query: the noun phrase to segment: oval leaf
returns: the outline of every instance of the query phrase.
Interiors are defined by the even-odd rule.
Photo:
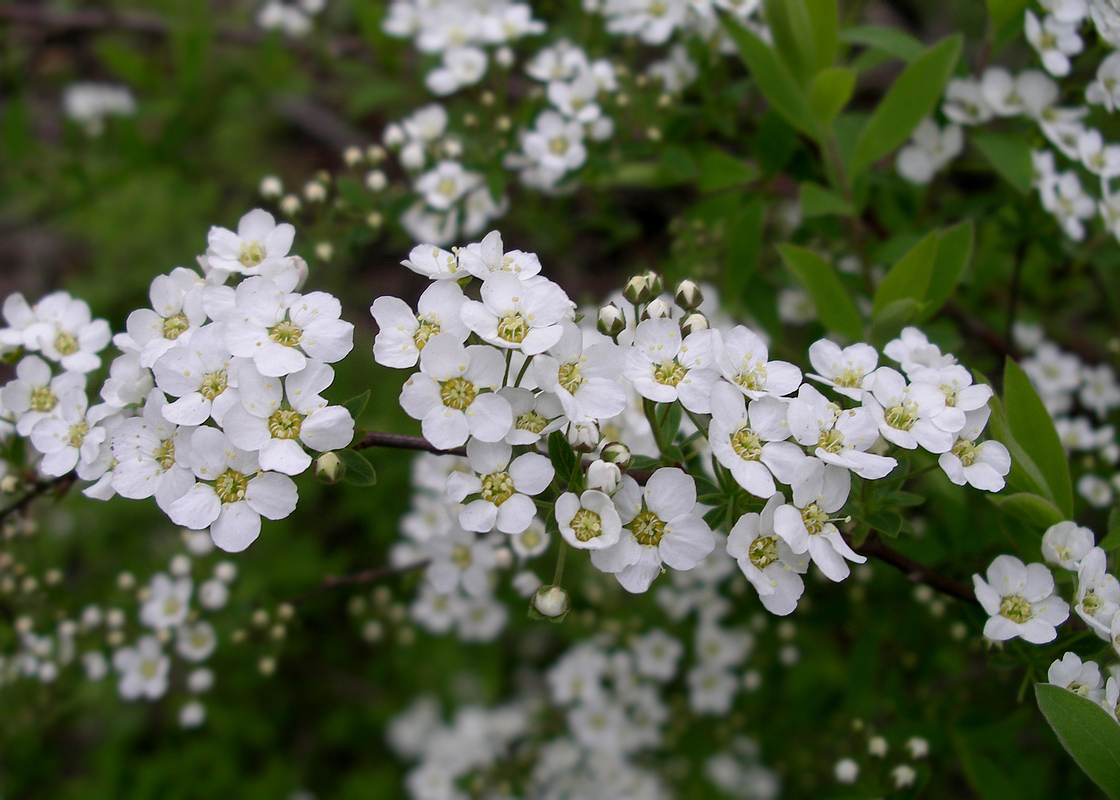
[[[1039,707],[1064,747],[1088,776],[1113,800],[1120,800],[1120,725],[1103,709],[1091,701],[1060,687],[1048,684],[1036,684],[1035,691]]]
[[[345,465],[346,470],[343,480],[348,483],[359,486],[371,486],[376,484],[376,473],[372,465],[364,455],[352,449],[343,449],[335,452]]]
[[[816,306],[821,322],[825,327],[842,335],[852,341],[859,341],[863,332],[863,320],[850,296],[844,288],[832,266],[818,255],[804,248],[791,245],[779,245],[778,250],[787,267],[795,274],[808,290]]]
[[[1052,420],[1023,370],[1009,358],[1005,364],[1004,383],[1004,403],[1011,432],[1015,439],[1039,469],[1064,519],[1072,519],[1074,515],[1072,486],[1067,458]]]
[[[938,249],[939,235],[936,230],[928,234],[894,265],[880,284],[876,292],[873,303],[873,314],[878,314],[891,304],[904,299],[911,299],[919,303],[924,300],[928,289]]]

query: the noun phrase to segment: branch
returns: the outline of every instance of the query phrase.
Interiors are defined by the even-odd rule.
[[[36,479],[30,489],[16,502],[0,510],[0,521],[6,520],[10,516],[14,514],[23,514],[35,499],[53,491],[60,497],[65,495],[76,479],[76,475],[72,472],[60,477],[48,480]]]
[[[958,583],[885,545],[876,533],[872,532],[861,546],[853,548],[858,552],[886,563],[904,573],[911,583],[924,584],[942,593],[971,604],[979,604],[972,588],[964,584]],[[848,536],[843,536],[851,547],[852,542]]]
[[[450,455],[465,456],[466,452],[464,447],[447,450],[438,449],[422,437],[398,434],[370,431],[361,442],[352,445],[350,449],[359,450],[375,447],[383,447],[397,449],[403,449],[433,453],[439,455]]]
[[[293,600],[293,605],[300,605],[322,594],[339,587],[343,586],[364,584],[387,578],[399,576],[425,568],[430,564],[430,559],[425,559],[421,561],[399,567],[384,567],[372,569],[350,575],[338,576],[327,576],[321,585]]]

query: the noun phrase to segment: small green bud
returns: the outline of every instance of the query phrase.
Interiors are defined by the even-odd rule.
[[[703,296],[701,291],[697,284],[690,280],[683,280],[677,287],[674,297],[676,304],[686,310],[692,311],[698,308],[703,301]]]
[[[600,457],[604,462],[613,463],[624,469],[630,464],[631,458],[631,453],[629,448],[624,444],[617,442],[611,442],[603,447]]]
[[[664,290],[663,280],[660,274],[654,271],[649,271],[642,276],[645,280],[649,288],[651,297],[656,297],[661,294]]]
[[[534,609],[543,616],[552,619],[560,618],[567,614],[571,607],[570,599],[568,593],[558,586],[553,585],[543,587],[534,595],[532,603]]]
[[[624,331],[626,326],[623,311],[612,303],[603,307],[599,310],[597,327],[599,331],[608,336],[614,338]]]
[[[317,479],[328,484],[335,484],[342,480],[346,471],[346,466],[335,452],[328,452],[321,454],[314,462],[314,474]]]
[[[630,302],[634,304],[644,303],[654,296],[651,292],[647,281],[644,276],[634,276],[628,280],[623,290],[624,297]]]
[[[709,326],[708,320],[701,313],[692,313],[686,317],[681,326],[682,335],[686,336],[693,332],[707,330]]]

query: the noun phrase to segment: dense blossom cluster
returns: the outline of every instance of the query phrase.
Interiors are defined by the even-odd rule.
[[[330,365],[352,350],[353,325],[340,319],[340,301],[325,292],[299,293],[307,265],[289,252],[295,232],[290,224],[277,225],[271,215],[258,209],[244,216],[236,231],[213,227],[206,254],[199,257],[199,271],[180,267],[152,281],[151,308],[135,310],[113,342],[119,351],[99,392],[101,402],[90,406],[85,376],[99,367],[111,334],[105,320],[92,320],[88,305],[59,291],[31,305],[18,293],[4,301],[0,348],[16,365],[16,377],[0,390],[3,424],[31,443],[36,469],[48,479],[75,471],[79,479],[95,482],[83,492],[102,501],[117,494],[134,500],[152,497],[175,524],[196,530],[209,529],[216,546],[230,552],[242,550],[258,537],[262,519],[286,518],[296,507],[297,491],[292,478],[311,466],[310,454],[348,446],[355,426],[347,409],[329,405],[321,394],[334,380]]]

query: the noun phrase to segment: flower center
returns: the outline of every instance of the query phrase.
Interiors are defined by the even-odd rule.
[[[264,259],[266,255],[266,251],[257,239],[250,242],[241,242],[238,260],[244,267],[253,267],[259,265]]]
[[[658,546],[667,529],[666,523],[651,511],[646,510],[639,513],[628,526],[637,542],[643,545],[651,547]]]
[[[164,319],[163,324],[163,337],[169,340],[175,340],[191,326],[187,318],[183,312]]]
[[[83,420],[71,426],[68,430],[68,442],[70,446],[77,448],[81,447],[87,434],[89,433],[89,424]]]
[[[854,367],[849,367],[839,371],[834,380],[835,386],[846,388],[859,388],[862,384],[862,380],[864,376],[864,371]]]
[[[437,192],[442,195],[449,198],[454,197],[457,192],[457,184],[452,178],[444,178],[437,184]]]
[[[1088,697],[1090,690],[1089,686],[1078,681],[1074,681],[1067,686],[1067,690],[1077,694],[1082,697]]]
[[[466,569],[473,562],[473,557],[470,548],[465,545],[455,545],[452,551],[451,558],[452,562],[460,569]]]
[[[812,535],[820,534],[829,522],[828,515],[815,503],[811,503],[802,510],[802,519],[808,533]]]
[[[600,515],[588,509],[582,508],[574,516],[570,525],[577,539],[581,542],[586,542],[602,535],[602,527]]]
[[[500,506],[516,492],[510,475],[502,470],[482,477],[481,481],[482,485],[481,494],[482,499],[492,502],[496,506]]]
[[[470,406],[478,392],[474,384],[462,378],[453,378],[440,383],[440,396],[445,406],[458,410],[463,410]]]
[[[32,389],[30,400],[30,406],[33,411],[46,412],[52,410],[57,403],[57,398],[52,389],[47,385],[41,385]]]
[[[424,320],[418,318],[419,325],[413,336],[414,341],[418,350],[422,350],[429,339],[438,334],[441,330],[439,323],[433,320]]]
[[[158,665],[156,661],[148,659],[144,659],[140,664],[139,671],[142,677],[147,680],[155,678],[158,672]]]
[[[1023,623],[1029,620],[1035,616],[1034,612],[1030,603],[1019,594],[1005,596],[1001,603],[999,612],[1001,616],[1007,618],[1016,623]]]
[[[686,371],[675,359],[671,359],[663,361],[656,365],[653,371],[653,379],[659,383],[674,387],[684,378]]]
[[[892,407],[885,412],[885,421],[892,427],[900,430],[907,431],[913,426],[917,419],[917,407],[915,403],[905,401]]]
[[[170,597],[164,601],[163,608],[164,615],[170,617],[177,615],[180,611],[181,605],[178,599],[173,597]]]
[[[169,470],[175,463],[175,447],[173,438],[163,439],[153,452],[153,459],[160,465],[163,470]]]
[[[512,343],[521,343],[528,332],[528,326],[520,312],[511,312],[502,317],[497,328],[497,334],[499,338]]]
[[[1100,611],[1104,604],[1104,600],[1096,594],[1095,589],[1088,589],[1084,598],[1081,603],[1082,609],[1088,614],[1095,617]]]
[[[535,434],[539,434],[547,424],[547,420],[535,411],[530,411],[517,418],[515,428],[529,431]]]
[[[303,331],[290,320],[285,320],[272,327],[269,331],[269,338],[273,341],[285,346],[293,347],[301,343]]]
[[[826,432],[822,432],[821,436],[818,443],[818,447],[832,454],[838,454],[844,450],[844,436],[842,432],[834,428]]]
[[[227,387],[228,381],[226,370],[220,370],[204,375],[199,391],[206,400],[213,400],[218,396],[224,392]]]
[[[734,451],[743,459],[749,461],[759,461],[762,451],[762,441],[758,434],[751,430],[748,426],[744,425],[731,436],[731,445]]]
[[[228,469],[219,476],[215,483],[215,491],[222,504],[236,502],[243,500],[247,490],[248,478],[243,474],[232,469]]]
[[[569,148],[569,143],[567,139],[563,137],[557,137],[551,139],[549,143],[549,149],[552,154],[557,155],[564,155]]]
[[[570,362],[560,366],[558,373],[558,384],[570,393],[574,393],[586,380],[582,377],[582,368],[580,362]]]
[[[776,535],[756,538],[750,545],[748,552],[751,563],[757,568],[761,570],[778,560],[779,554],[778,541]]]
[[[748,371],[741,371],[736,375],[735,382],[740,386],[750,391],[763,391],[766,384],[766,377],[767,373],[765,365],[757,365]]]
[[[952,453],[959,458],[963,467],[971,466],[974,462],[977,455],[977,448],[974,442],[964,439],[959,439],[952,449]]]
[[[74,335],[66,331],[60,331],[57,336],[54,344],[57,351],[63,356],[68,356],[78,351],[79,347],[77,340]]]
[[[280,409],[269,416],[268,427],[273,438],[280,439],[295,439],[299,436],[303,415],[292,409]]]
[[[958,390],[956,386],[940,385],[939,388],[945,395],[945,403],[946,407],[956,407],[958,400]]]
[[[521,534],[521,543],[527,550],[532,550],[542,543],[542,537],[538,530],[530,528]]]

